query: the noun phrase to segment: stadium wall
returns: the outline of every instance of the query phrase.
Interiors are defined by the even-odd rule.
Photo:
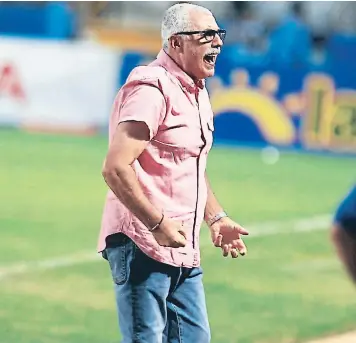
[[[234,145],[255,146],[262,146],[271,145],[277,147],[336,153],[356,154],[356,66],[353,68],[346,64],[327,63],[323,68],[317,68],[310,65],[299,66],[295,68],[285,65],[266,64],[262,66],[233,66],[223,59],[218,62],[214,78],[209,79],[207,83],[215,116],[215,130],[214,135],[215,141]],[[137,65],[147,63],[153,56],[131,52],[123,55],[120,71],[119,86],[124,82],[132,68]]]
[[[24,40],[0,39],[0,125],[31,129],[53,131],[92,133],[106,126],[107,121],[116,89],[118,68],[120,64],[120,53],[114,51],[92,43],[82,43]]]
[[[216,76],[207,82],[215,115],[215,141],[254,146],[272,145],[278,147],[317,151],[356,153],[356,70],[342,65],[333,65],[327,69],[314,70],[308,66],[292,69],[286,66],[232,66],[222,60],[217,67]],[[148,63],[154,56],[141,53],[114,50],[92,43],[30,41],[26,40],[0,39],[0,126],[14,126],[25,129],[67,132],[93,133],[106,132],[109,114],[115,94],[133,68],[138,65]]]

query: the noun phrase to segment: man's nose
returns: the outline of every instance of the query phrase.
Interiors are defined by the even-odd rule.
[[[212,44],[213,42],[212,47],[222,47],[224,43],[223,42],[219,35],[217,34],[216,34],[212,42]]]

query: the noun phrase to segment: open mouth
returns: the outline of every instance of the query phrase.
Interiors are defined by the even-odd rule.
[[[205,63],[210,64],[208,65],[214,66],[216,61],[217,55],[216,53],[209,53],[211,54],[206,54],[203,59]]]

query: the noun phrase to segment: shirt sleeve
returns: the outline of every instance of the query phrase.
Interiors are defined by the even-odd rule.
[[[337,210],[334,219],[335,223],[336,222],[346,229],[349,229],[356,230],[356,187],[354,187],[347,195],[340,204]]]
[[[142,122],[146,124],[149,130],[151,140],[157,133],[159,128],[162,123],[166,114],[166,102],[161,90],[151,84],[139,84],[130,89],[119,109],[118,124],[127,121],[133,121]]]

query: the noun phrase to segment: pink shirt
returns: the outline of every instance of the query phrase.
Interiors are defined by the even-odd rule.
[[[129,76],[125,84],[119,91],[115,100],[109,126],[109,142],[111,140],[118,123],[130,120],[145,122],[150,131],[151,141],[133,166],[140,184],[145,194],[152,203],[167,216],[184,224],[187,229],[187,245],[182,248],[170,248],[160,246],[149,231],[118,199],[110,189],[107,194],[98,246],[99,251],[104,250],[106,237],[111,234],[121,232],[130,237],[141,250],[152,258],[164,263],[176,266],[194,267],[200,265],[199,237],[201,225],[204,219],[204,212],[207,199],[207,189],[205,179],[205,173],[208,153],[211,149],[213,138],[213,113],[204,81],[197,84],[162,50],[158,55],[156,60],[147,66],[136,67]]]

